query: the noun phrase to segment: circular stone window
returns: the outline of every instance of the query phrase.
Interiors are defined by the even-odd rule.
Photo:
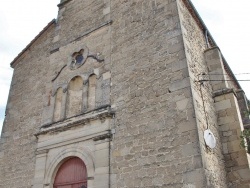
[[[75,58],[76,64],[81,64],[84,59],[83,55],[81,54],[77,55]]]
[[[73,54],[72,56],[72,60],[70,66],[71,69],[76,69],[80,67],[80,66],[84,64],[85,58],[83,52],[84,54],[84,50],[80,50],[80,51]]]
[[[69,57],[68,65],[71,70],[74,70],[79,68],[84,64],[88,57],[89,51],[87,47],[85,46],[84,46],[78,51],[76,51],[72,53],[71,54]]]

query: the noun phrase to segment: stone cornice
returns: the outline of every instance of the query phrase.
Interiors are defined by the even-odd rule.
[[[94,110],[69,118],[62,121],[57,122],[50,124],[43,125],[38,132],[34,134],[36,137],[50,132],[60,132],[76,126],[83,125],[91,121],[99,119],[112,118],[115,114],[110,108],[110,106],[106,106]]]
[[[102,140],[109,139],[112,137],[112,133],[110,131],[109,133],[102,135],[97,136],[93,138],[94,141],[98,141]]]
[[[213,98],[223,95],[227,94],[232,93],[236,96],[234,97],[237,97],[237,94],[235,90],[233,89],[228,89],[230,88],[226,89],[225,89],[213,92]]]

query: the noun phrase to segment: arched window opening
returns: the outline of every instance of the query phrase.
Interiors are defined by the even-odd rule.
[[[95,108],[96,92],[96,87],[97,81],[96,74],[95,76],[94,74],[90,76],[89,79],[88,97],[88,109],[91,110]]]
[[[54,183],[53,188],[87,188],[87,173],[86,166],[83,161],[79,158],[78,157],[74,157],[69,159],[60,166],[56,175]]]
[[[80,114],[82,111],[82,96],[83,84],[83,80],[80,76],[76,76],[78,77],[75,77],[70,81],[68,89],[67,106],[66,116],[67,118],[70,117]]]
[[[56,93],[55,100],[55,105],[54,114],[53,118],[54,122],[61,120],[62,116],[62,112],[61,114],[62,108],[62,103],[63,93],[63,89],[61,88],[59,88]]]

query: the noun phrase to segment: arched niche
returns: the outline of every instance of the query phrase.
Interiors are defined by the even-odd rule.
[[[96,97],[96,90],[97,80],[97,76],[95,74],[91,74],[89,77],[88,84],[89,82],[88,87],[88,110],[90,110],[95,109]]]
[[[72,78],[70,82],[69,82],[67,95],[66,112],[66,116],[67,118],[70,117],[80,114],[82,111],[82,101],[83,85],[83,81],[82,77],[78,76]]]
[[[54,109],[53,120],[54,122],[58,121],[62,119],[62,106],[63,100],[62,102],[63,98],[63,90],[61,87],[57,89],[55,97],[55,105]]]

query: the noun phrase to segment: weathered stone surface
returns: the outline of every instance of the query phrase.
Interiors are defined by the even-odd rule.
[[[196,119],[197,124],[196,124],[199,137],[200,151],[203,163],[204,169],[204,175],[197,175],[197,177],[201,183],[199,186],[198,184],[194,185],[191,181],[186,186],[210,187],[227,187],[226,176],[225,170],[223,162],[222,147],[220,143],[219,131],[217,127],[217,116],[212,95],[213,91],[211,85],[207,82],[202,82],[204,83],[196,82],[202,79],[207,79],[207,77],[203,78],[202,74],[208,74],[207,70],[208,70],[206,62],[204,56],[203,52],[207,47],[204,34],[200,29],[182,1],[177,1],[183,35],[185,50],[189,72],[192,94]],[[205,145],[204,140],[203,133],[207,127],[213,132],[215,136],[218,143],[215,150],[211,154],[207,149]],[[213,54],[207,58],[214,58]],[[216,175],[216,174],[220,174],[220,177]],[[194,176],[193,181],[196,181]],[[207,183],[203,184],[205,180]],[[193,176],[190,175],[191,179]],[[218,109],[220,106],[218,104]]]
[[[88,188],[126,188],[145,187],[149,188],[164,187],[172,188],[223,187],[236,186],[238,181],[242,187],[248,185],[249,170],[245,151],[239,147],[239,138],[241,123],[240,112],[234,92],[223,93],[222,88],[236,89],[234,84],[219,82],[211,83],[200,79],[220,79],[224,77],[209,77],[208,73],[224,73],[226,79],[230,77],[221,66],[222,62],[221,54],[217,48],[206,50],[207,46],[203,32],[183,0],[138,0],[134,1],[120,0],[91,0],[87,1],[77,0],[65,0],[60,3],[57,23],[46,30],[15,63],[14,72],[7,109],[7,113],[0,142],[0,187],[39,187],[52,188],[57,168],[67,159],[73,156],[79,157],[85,162],[88,173]],[[214,134],[217,142],[216,148],[212,150],[205,145],[203,134],[208,127]],[[81,54],[83,59],[77,64],[76,54]],[[243,98],[241,97],[242,109],[246,109]]]

